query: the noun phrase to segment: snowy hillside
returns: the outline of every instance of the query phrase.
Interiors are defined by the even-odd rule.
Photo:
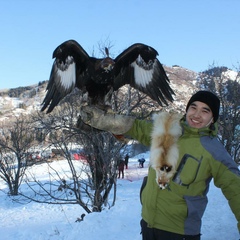
[[[0,122],[5,123],[3,122],[7,122],[16,116],[28,114],[30,114],[34,111],[39,110],[45,93],[46,84],[44,84],[40,86],[35,85],[26,87],[28,89],[27,90],[20,88],[12,89],[8,90],[0,91]]]

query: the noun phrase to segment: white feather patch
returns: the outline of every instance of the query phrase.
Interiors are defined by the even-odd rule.
[[[74,61],[72,61],[71,57],[68,57],[66,64],[69,64],[67,68],[64,70],[59,69],[61,68],[57,68],[57,72],[56,73],[60,80],[60,85],[65,89],[70,89],[74,87],[76,82],[76,65]]]
[[[154,69],[147,70],[139,66],[136,62],[135,60],[131,65],[134,69],[134,76],[136,84],[142,86],[142,87],[146,87],[146,85],[147,85],[151,82]]]

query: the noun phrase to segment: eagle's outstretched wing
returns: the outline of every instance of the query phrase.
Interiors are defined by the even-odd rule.
[[[156,101],[162,106],[163,104],[168,105],[167,101],[174,101],[172,96],[174,93],[169,84],[169,80],[159,60],[156,58],[158,54],[156,50],[149,46],[140,43],[134,44],[128,48],[119,55],[115,59],[111,59],[108,55],[104,58],[98,58],[90,57],[82,47],[75,40],[69,40],[58,46],[53,53],[53,58],[55,58],[52,68],[49,81],[47,88],[47,93],[43,101],[43,105],[41,111],[43,111],[47,108],[47,113],[51,112],[58,103],[76,87],[87,93],[93,104],[100,104],[112,91],[118,89],[125,84],[129,84],[134,88],[146,94],[151,98]]]
[[[158,52],[153,48],[149,46],[139,43],[137,43],[132,45],[115,58],[115,73],[114,90],[116,90],[122,86],[126,84],[130,84],[134,88],[146,94],[151,98],[156,101],[163,107],[163,104],[168,105],[167,101],[173,101],[174,92],[171,88],[169,84],[169,80],[162,65],[157,58]]]
[[[63,43],[56,48],[53,53],[53,58],[55,58],[50,75],[49,82],[47,88],[47,93],[43,101],[41,111],[43,111],[48,107],[47,113],[51,112],[56,105],[68,94],[73,91],[77,84],[81,84],[82,81],[78,81],[78,78],[80,78],[82,73],[86,70],[89,60],[89,56],[81,46],[74,40],[70,40]],[[82,87],[78,85],[79,89]]]

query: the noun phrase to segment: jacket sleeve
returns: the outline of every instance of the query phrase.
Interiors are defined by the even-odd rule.
[[[225,167],[220,167],[220,169],[219,173],[214,182],[217,187],[220,187],[224,195],[228,201],[230,207],[236,218],[238,222],[238,228],[240,232],[240,176],[232,172],[224,166]]]
[[[151,138],[152,126],[153,126],[151,121],[141,120],[136,119],[133,124],[130,130],[126,133],[124,135],[129,138],[129,137],[138,141],[142,144],[149,147],[151,143]]]
[[[238,228],[240,231],[240,172],[237,165],[233,160],[221,143],[216,143],[213,147],[217,151],[213,151],[213,156],[215,160],[213,163],[212,168],[212,172],[214,180],[214,184],[221,189],[224,195],[228,201],[230,207],[236,218],[238,222]]]

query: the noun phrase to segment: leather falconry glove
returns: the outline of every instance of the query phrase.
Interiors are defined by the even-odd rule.
[[[115,135],[121,135],[127,132],[131,128],[135,118],[131,116],[121,115],[112,113],[108,113],[94,106],[84,106],[81,108],[80,115],[81,119],[85,124],[89,125],[94,128],[105,131],[110,132]]]

